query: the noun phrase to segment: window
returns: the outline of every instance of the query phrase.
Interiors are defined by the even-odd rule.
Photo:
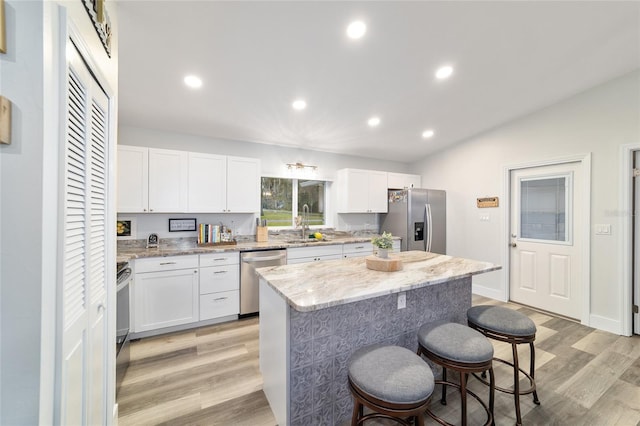
[[[267,220],[268,226],[289,227],[294,227],[294,217],[302,214],[304,205],[308,206],[309,211],[308,218],[309,225],[325,225],[325,181],[282,178],[262,177],[261,184],[261,219]]]

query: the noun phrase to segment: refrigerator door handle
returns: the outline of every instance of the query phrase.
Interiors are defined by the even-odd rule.
[[[424,238],[425,246],[425,251],[431,251],[432,243],[432,215],[431,208],[430,204],[425,204],[425,227],[426,237]]]

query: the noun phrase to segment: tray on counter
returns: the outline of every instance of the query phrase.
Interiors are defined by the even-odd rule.
[[[234,241],[229,241],[210,243],[198,243],[197,246],[200,247],[209,247],[222,246],[226,246],[237,245],[237,240],[232,240]]]

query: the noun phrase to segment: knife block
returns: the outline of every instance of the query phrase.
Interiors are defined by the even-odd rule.
[[[257,226],[256,229],[256,233],[255,238],[256,236],[256,242],[267,242],[268,240],[268,228],[263,226]]]

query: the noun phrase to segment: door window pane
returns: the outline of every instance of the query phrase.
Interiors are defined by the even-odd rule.
[[[268,226],[292,226],[292,199],[293,195],[291,179],[262,177],[261,194],[261,218],[267,220]]]
[[[299,215],[303,214],[305,204],[309,207],[308,224],[311,225],[324,225],[325,221],[324,214],[325,208],[324,204],[325,200],[324,193],[325,185],[325,181],[307,180],[298,180],[298,209]]]
[[[567,226],[566,222],[567,196],[566,186],[567,176],[561,177],[539,179],[521,180],[520,185],[521,208],[520,213],[520,238],[568,242]]]

